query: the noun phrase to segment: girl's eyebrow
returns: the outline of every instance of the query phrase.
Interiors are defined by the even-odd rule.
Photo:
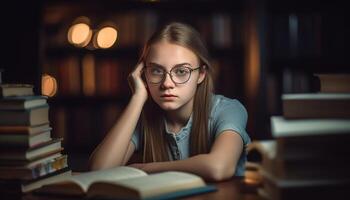
[[[165,67],[159,64],[152,62],[150,62],[149,65],[154,65],[161,68],[165,69]],[[180,63],[173,66],[172,68],[175,67],[184,65],[188,65],[193,66],[189,63],[185,62],[184,63]]]

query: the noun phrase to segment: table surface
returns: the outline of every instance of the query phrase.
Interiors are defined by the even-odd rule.
[[[244,182],[244,179],[240,178],[232,178],[232,179],[225,181],[214,183],[207,183],[210,184],[215,185],[217,189],[217,191],[193,196],[184,198],[181,199],[190,200],[210,200],[215,199],[222,200],[220,199],[245,200],[266,200],[260,196],[256,193],[257,186],[255,185],[251,185]]]

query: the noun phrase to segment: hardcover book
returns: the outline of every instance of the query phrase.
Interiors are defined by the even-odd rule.
[[[47,104],[47,97],[45,96],[15,96],[13,97],[8,97],[0,99],[0,110],[20,110],[29,109],[34,107],[43,106]]]
[[[34,95],[34,94],[33,90],[34,86],[29,84],[0,84],[0,97],[18,96],[21,96]]]
[[[49,108],[48,104],[43,106],[37,107],[25,110],[0,110],[0,125],[3,126],[33,126],[46,123],[49,123]]]
[[[196,175],[188,173],[172,171],[152,174],[148,174],[136,168],[122,166],[104,170],[82,173],[57,183],[46,185],[34,192],[37,194],[45,195],[73,196],[100,197],[104,198],[137,199],[159,199],[174,198],[207,192],[215,191],[215,187],[210,185],[206,185],[202,178]]]
[[[282,95],[283,107],[283,117],[292,119],[320,118],[350,118],[350,93],[337,94],[335,93],[301,93],[297,94],[286,94]]]

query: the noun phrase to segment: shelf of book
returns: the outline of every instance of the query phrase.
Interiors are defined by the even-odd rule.
[[[58,59],[65,58],[69,56],[75,56],[82,57],[89,54],[92,54],[100,58],[118,58],[125,59],[136,60],[141,53],[142,49],[140,46],[117,47],[110,49],[97,49],[91,50],[84,48],[78,48],[71,46],[65,47],[48,47],[46,50],[46,56],[51,59]],[[212,45],[208,45],[208,50],[210,51],[210,55],[215,58],[226,58],[230,57],[233,60],[238,60],[242,59],[243,53],[243,49],[244,51],[243,45],[237,45],[233,47],[216,47]]]
[[[345,5],[339,1],[333,2],[322,2],[315,3],[315,1],[288,1],[284,2],[274,1],[270,1],[265,4],[263,9],[264,13],[262,23],[264,24],[260,30],[266,36],[264,45],[261,50],[265,56],[263,74],[265,79],[267,95],[266,98],[269,103],[268,107],[267,116],[282,114],[282,103],[280,99],[282,93],[292,93],[315,92],[319,89],[319,85],[313,75],[316,73],[350,73],[349,63],[345,49],[349,45],[346,34],[348,29],[346,22],[349,15],[344,9]]]
[[[99,102],[102,102],[107,104],[110,103],[121,104],[125,104],[128,102],[130,95],[128,94],[129,95],[121,96],[79,96],[81,95],[75,96],[64,96],[54,97],[48,100],[51,105],[56,106],[75,106],[79,104],[86,105],[90,105],[95,104]]]
[[[314,57],[302,57],[297,58],[277,58],[271,61],[271,72],[280,72],[284,69],[288,68],[296,70],[302,70],[308,72],[319,73],[323,73],[350,72],[350,70],[349,65],[345,62],[343,62],[341,57],[336,58]]]
[[[69,1],[54,0],[46,3],[45,5],[50,8],[54,8],[55,6],[59,5],[63,8],[71,10],[78,10],[81,12],[91,12],[99,14],[103,14],[107,11],[116,12],[122,12],[126,10],[133,10],[140,11],[147,10],[160,11],[171,12],[177,14],[179,10],[186,13],[198,13],[202,14],[204,12],[208,13],[217,12],[242,12],[244,8],[245,1],[236,1],[233,3],[230,1],[220,1],[220,4],[216,1],[206,0],[199,2],[195,0],[190,0],[179,3],[180,2],[172,0],[164,1],[126,1],[128,0],[118,1],[105,0],[99,1],[89,1],[85,2],[83,7],[79,2],[73,3]],[[62,3],[66,3],[69,2],[69,4],[59,4]]]
[[[142,49],[138,46],[121,47],[117,47],[112,49],[97,49],[91,50],[84,48],[79,48],[71,46],[66,46],[64,47],[48,47],[46,51],[46,53],[47,57],[52,58],[65,58],[65,57],[73,55],[78,56],[83,56],[88,54],[92,54],[100,58],[112,58],[110,57],[119,58],[126,58],[136,60],[138,55],[140,54]]]

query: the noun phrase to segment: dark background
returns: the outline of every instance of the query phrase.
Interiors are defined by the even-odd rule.
[[[31,2],[13,1],[1,7],[1,65],[3,82],[11,82],[30,83],[35,85],[35,93],[40,95],[41,81],[41,74],[46,73],[56,78],[58,82],[58,93],[50,101],[50,120],[54,136],[65,138],[64,143],[65,151],[69,154],[71,167],[75,170],[85,170],[88,156],[101,140],[125,106],[130,95],[125,77],[136,62],[142,46],[142,42],[148,35],[143,35],[140,29],[145,23],[139,20],[145,15],[155,18],[154,27],[173,21],[181,21],[192,25],[200,31],[207,43],[215,65],[218,69],[215,80],[216,92],[232,98],[237,98],[245,105],[249,113],[248,132],[253,140],[270,138],[270,116],[282,114],[280,96],[284,93],[314,92],[318,90],[318,82],[312,74],[319,73],[332,73],[349,72],[350,61],[348,56],[349,34],[349,16],[346,5],[340,1],[329,1],[325,2],[292,0],[284,1],[204,1],[109,1],[105,0],[71,1],[35,1]],[[130,30],[120,29],[118,33],[122,40],[122,33],[135,34],[136,41],[126,42],[122,45],[116,44],[111,49],[95,50],[74,47],[67,42],[66,35],[69,27],[79,15],[89,17],[93,28],[97,28],[106,21],[113,21],[127,28],[129,23],[135,23],[134,27],[139,27],[136,34]],[[97,92],[88,96],[82,91],[81,66],[86,55],[92,56],[96,63],[96,70],[102,69],[106,65],[118,67],[112,80],[117,79],[118,84],[113,91]],[[77,68],[79,77],[78,88],[67,89],[76,79],[70,68]],[[228,33],[228,42],[217,41],[217,32]],[[96,86],[101,81],[96,77]],[[130,21],[133,16],[136,21]],[[227,23],[221,26],[220,22]]]

